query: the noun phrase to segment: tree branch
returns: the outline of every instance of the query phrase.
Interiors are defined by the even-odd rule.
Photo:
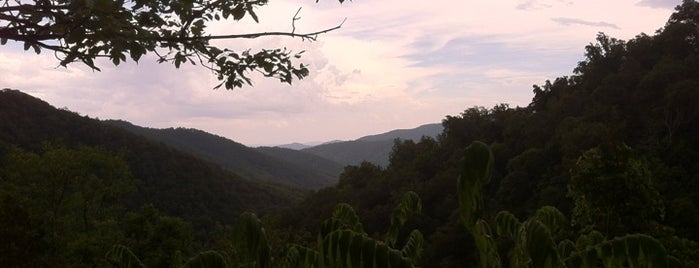
[[[0,7],[0,12],[22,11],[31,10],[33,10],[32,11],[41,9],[46,10],[67,10],[69,9],[69,5],[37,5],[23,4],[21,5]]]
[[[267,32],[243,34],[220,35],[197,37],[171,38],[167,38],[157,37],[154,39],[157,41],[187,41],[206,40],[229,39],[235,39],[239,38],[248,39],[256,38],[266,36],[279,36],[300,37],[304,39],[308,39],[313,41],[317,41],[317,35],[327,33],[335,30],[340,29],[346,20],[346,17],[340,24],[334,27],[319,31],[309,33],[297,34],[293,32]]]

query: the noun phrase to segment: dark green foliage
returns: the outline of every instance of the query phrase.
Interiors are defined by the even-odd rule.
[[[569,187],[569,193],[575,204],[573,219],[580,227],[592,226],[610,236],[622,235],[626,232],[633,232],[642,231],[643,225],[651,221],[659,221],[663,219],[665,210],[660,195],[653,185],[647,164],[633,154],[632,150],[626,146],[615,146],[611,145],[591,149],[582,154],[575,167],[572,171]]]
[[[597,267],[601,265],[608,267],[683,267],[681,262],[667,253],[663,245],[656,239],[650,236],[642,234],[628,235],[607,240],[598,232],[593,232],[578,239],[577,248],[567,239],[558,244],[554,240],[551,230],[557,230],[567,221],[564,215],[554,207],[543,207],[531,218],[520,224],[518,219],[508,212],[500,212],[496,218],[497,229],[499,234],[503,234],[505,238],[514,242],[514,246],[508,254],[510,264],[514,267]],[[465,224],[473,236],[478,249],[482,267],[503,267],[503,262],[498,253],[498,248],[488,224],[482,219],[477,219],[473,227],[469,226],[469,221],[473,217],[462,217]],[[475,142],[466,149],[466,155],[480,155],[482,161],[471,161],[481,166],[471,165],[462,170],[462,176],[468,177],[468,173],[481,174],[492,165],[493,159],[486,153],[480,153],[481,150],[490,150],[479,142]],[[476,214],[477,210],[472,208],[471,203],[460,203],[462,213],[469,213]],[[460,188],[458,190],[459,196],[469,195],[474,191],[470,188]],[[466,187],[483,187],[483,185],[470,184]]]
[[[57,109],[40,100],[15,90],[3,89],[0,93],[0,137],[0,143],[12,144],[22,149],[32,152],[40,151],[44,142],[63,144],[68,148],[83,146],[99,147],[113,154],[120,154],[133,177],[141,181],[137,186],[137,191],[123,202],[127,207],[135,209],[149,203],[169,215],[180,217],[192,222],[197,230],[203,233],[212,227],[216,221],[231,222],[245,210],[264,212],[294,203],[301,193],[279,186],[273,186],[245,180],[213,164],[176,150],[127,132],[122,129],[67,111]]]
[[[106,253],[105,258],[112,266],[120,268],[144,268],[145,266],[140,260],[129,248],[122,245],[114,245],[111,250]]]
[[[337,230],[324,237],[321,249],[321,255],[324,260],[320,267],[377,267],[414,267],[409,259],[403,256],[402,252],[391,248],[387,245],[379,241],[370,238],[364,234],[358,233],[351,230]]]
[[[634,234],[615,238],[611,240],[605,241],[574,253],[565,260],[568,267],[595,267],[600,264],[606,267],[683,267],[679,261],[672,257],[668,256],[666,251],[662,244],[657,240],[649,236],[641,234]]]
[[[196,245],[195,244],[194,231],[191,224],[181,219],[170,216],[164,215],[151,205],[147,205],[136,211],[126,213],[122,219],[121,228],[123,232],[124,239],[120,242],[138,254],[139,259],[148,267],[167,267],[178,266],[182,264],[186,257],[195,252]]]
[[[246,212],[239,217],[234,228],[235,233],[232,242],[232,246],[233,250],[232,255],[234,259],[233,263],[237,266],[241,267],[262,268],[271,267],[270,245],[268,243],[267,236],[260,220],[254,214]]]
[[[680,5],[664,27],[654,35],[641,34],[627,42],[600,33],[584,50],[585,55],[572,76],[555,78],[533,87],[534,97],[527,107],[495,106],[491,108],[473,107],[456,116],[449,116],[443,121],[444,133],[436,139],[396,143],[388,167],[372,168],[366,165],[345,169],[339,187],[318,192],[306,199],[298,210],[305,215],[329,215],[330,210],[325,203],[345,202],[352,205],[371,234],[376,226],[386,226],[373,215],[390,213],[385,205],[397,201],[401,192],[415,191],[423,200],[423,217],[407,224],[419,228],[426,237],[424,267],[454,266],[465,267],[477,265],[477,245],[496,244],[498,254],[506,265],[513,265],[509,260],[517,245],[513,241],[515,221],[498,220],[512,224],[501,231],[493,224],[499,211],[510,211],[510,219],[535,219],[548,228],[553,243],[563,256],[572,252],[571,243],[595,229],[603,233],[598,243],[633,233],[645,233],[653,236],[686,265],[699,257],[694,241],[699,240],[699,164],[699,114],[696,106],[699,65],[699,48],[697,44],[699,13],[697,2],[688,0]],[[454,180],[461,172],[461,158],[473,140],[481,140],[492,149],[493,159],[491,181],[461,198],[453,194]],[[493,227],[478,230],[484,237],[498,233],[493,240],[477,240],[462,233],[460,215],[470,227],[481,219]],[[461,181],[459,188],[479,184],[479,180]],[[297,221],[301,227],[312,228],[308,221]],[[454,213],[460,203],[466,208]],[[549,213],[554,205],[559,213]],[[468,210],[476,213],[463,216]]]
[[[578,65],[573,76],[554,79],[534,88],[534,97],[529,107],[496,106],[492,108],[474,107],[442,121],[446,131],[436,139],[395,142],[388,166],[382,167],[367,162],[345,168],[337,186],[314,191],[293,209],[278,217],[265,218],[279,228],[269,241],[287,238],[303,245],[283,248],[253,246],[245,262],[277,267],[321,267],[408,263],[423,267],[678,267],[698,267],[699,254],[699,194],[699,115],[695,104],[699,69],[696,26],[699,12],[696,1],[684,1],[665,27],[652,36],[642,35],[624,42],[600,33],[595,43],[585,47],[586,58]],[[258,192],[257,187],[218,173],[207,164],[174,152],[177,157],[167,157],[162,148],[145,141],[125,142],[124,133],[103,138],[85,134],[104,132],[109,128],[97,127],[90,121],[34,103],[10,90],[1,95],[14,98],[0,98],[0,143],[10,143],[35,156],[42,150],[36,141],[61,140],[71,149],[80,144],[102,144],[112,155],[125,147],[130,150],[120,153],[134,177],[143,179],[137,201],[167,200],[173,203],[152,203],[169,215],[209,215],[226,223],[243,201],[274,198]],[[31,264],[65,266],[46,237],[50,227],[32,217],[34,201],[22,196],[13,185],[0,188],[0,207],[18,216],[0,220],[1,234],[12,234],[23,247],[4,246],[14,256],[40,256]],[[172,254],[171,263],[183,264],[201,248],[191,244]],[[234,254],[246,238],[216,249],[233,263],[243,257]],[[160,215],[157,225],[171,226],[171,234],[188,234],[176,221],[161,221],[166,215]],[[258,220],[242,233],[262,237],[262,226]],[[79,236],[69,248],[94,244],[95,240]],[[130,233],[115,231],[114,242]],[[12,150],[0,146],[0,152],[7,156]],[[404,198],[403,192],[414,191],[416,196]],[[187,242],[189,235],[172,235]],[[218,192],[225,187],[243,191]],[[222,199],[212,203],[210,196],[218,196]],[[260,261],[262,251],[270,262]],[[64,129],[78,129],[70,136]],[[133,251],[138,255],[149,256],[148,252]],[[169,174],[167,170],[193,174]],[[421,206],[414,201],[419,194]],[[159,249],[147,249],[161,255]],[[106,224],[108,231],[116,224]]]
[[[391,222],[386,239],[386,243],[390,246],[395,246],[399,231],[403,226],[408,219],[410,219],[413,214],[417,214],[421,213],[422,209],[421,201],[417,194],[413,192],[408,192],[404,194],[395,210],[392,212],[390,220]]]
[[[249,148],[244,145],[222,137],[194,129],[177,128],[157,129],[141,127],[122,121],[106,121],[106,123],[121,127],[133,133],[144,136],[150,139],[192,154],[198,157],[212,162],[247,179],[257,181],[267,181],[302,188],[318,188],[333,185],[337,182],[337,178],[342,169],[341,165],[318,157],[314,155],[292,150],[277,148]]]
[[[382,166],[387,166],[390,153],[394,143],[394,140],[362,141],[357,140],[355,141],[338,142],[325,144],[303,149],[301,151],[313,154],[333,161],[345,165],[357,165],[365,161],[367,161]]]
[[[114,219],[124,210],[119,201],[135,188],[135,183],[127,166],[121,157],[114,156],[104,150],[90,147],[81,147],[74,149],[49,145],[45,145],[39,154],[29,153],[16,148],[9,148],[6,154],[1,155],[0,176],[0,197],[3,214],[13,212],[17,215],[6,215],[0,221],[2,227],[0,243],[4,249],[5,263],[23,263],[22,258],[30,259],[29,263],[40,266],[46,265],[57,266],[94,266],[100,264],[105,249],[122,238],[118,222]]]
[[[183,267],[184,268],[225,268],[232,267],[229,262],[225,256],[215,251],[207,251],[198,254],[187,261]]]
[[[483,209],[483,203],[481,195],[482,189],[490,180],[492,176],[493,162],[493,155],[488,146],[481,142],[474,142],[466,148],[460,169],[461,173],[458,179],[457,187],[462,220],[468,229],[472,229],[475,223],[477,212]]]

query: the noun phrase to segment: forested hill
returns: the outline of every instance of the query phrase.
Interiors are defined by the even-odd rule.
[[[418,141],[424,136],[433,138],[442,133],[443,127],[439,124],[426,124],[413,129],[402,129],[390,131],[385,133],[367,136],[351,141],[332,142],[302,149],[301,151],[317,155],[345,165],[356,165],[364,161],[368,161],[377,165],[386,166],[388,165],[389,158],[396,139]]]
[[[193,154],[198,157],[208,160],[249,180],[274,182],[300,188],[310,188],[315,189],[336,184],[337,178],[343,167],[341,165],[314,155],[298,151],[281,151],[275,152],[267,149],[261,150],[249,147],[226,138],[195,129],[177,128],[158,129],[141,127],[124,121],[113,121],[105,121],[113,125],[121,127],[131,132]],[[302,158],[303,161],[294,161]]]
[[[574,70],[574,75],[553,79],[533,88],[534,96],[528,107],[496,106],[492,108],[474,107],[444,120],[445,133],[437,139],[403,142],[394,147],[390,163],[385,169],[368,163],[345,169],[337,187],[322,190],[307,198],[299,207],[288,214],[284,223],[311,229],[319,227],[318,215],[329,216],[335,203],[347,202],[355,208],[368,234],[380,233],[388,228],[385,217],[403,192],[416,191],[423,201],[423,214],[408,225],[423,231],[426,243],[422,267],[476,267],[478,251],[460,223],[455,186],[463,150],[476,139],[490,145],[495,157],[493,177],[484,190],[485,206],[479,216],[495,227],[495,215],[504,209],[521,219],[526,219],[543,206],[556,206],[568,220],[564,228],[558,231],[554,242],[580,239],[595,229],[607,239],[626,234],[643,233],[657,238],[669,252],[690,267],[699,267],[699,164],[699,28],[699,3],[686,0],[655,35],[641,34],[627,42],[600,33],[594,42],[584,48],[585,57]],[[517,254],[517,247],[502,240],[497,245],[503,258]]]
[[[27,152],[41,154],[55,147],[73,149],[84,146],[105,149],[111,154],[120,155],[126,161],[129,171],[136,180],[137,191],[130,194],[126,203],[128,207],[136,208],[144,204],[152,204],[158,209],[169,215],[181,217],[192,222],[198,227],[212,227],[216,221],[229,223],[244,211],[249,210],[264,213],[292,203],[299,198],[300,193],[285,188],[246,180],[209,162],[202,160],[191,155],[131,133],[120,128],[66,110],[56,109],[45,102],[17,90],[3,89],[0,93],[0,147],[6,148],[0,152],[7,152],[8,148],[15,147]],[[4,154],[0,154],[0,160],[10,156]]]
[[[436,137],[443,132],[443,126],[438,123],[430,124],[422,125],[418,127],[411,129],[398,129],[390,131],[385,133],[361,137],[356,141],[382,141],[398,139],[405,140],[409,140],[418,141],[424,136],[435,138]]]

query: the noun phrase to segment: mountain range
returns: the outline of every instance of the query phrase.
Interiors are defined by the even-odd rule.
[[[193,165],[207,166],[207,169],[216,169],[216,173],[235,183],[257,183],[246,187],[271,187],[263,191],[281,191],[288,197],[297,195],[299,189],[318,189],[336,184],[339,176],[345,165],[356,165],[364,161],[386,166],[395,140],[417,140],[423,136],[436,137],[442,130],[441,124],[427,124],[414,129],[395,130],[380,134],[367,136],[351,141],[333,141],[306,148],[299,144],[300,150],[278,147],[263,147],[251,148],[232,140],[196,129],[184,128],[170,128],[160,129],[138,126],[122,120],[112,120],[100,121],[62,109],[56,109],[45,102],[16,90],[3,89],[0,96],[3,105],[0,109],[0,117],[3,123],[0,127],[0,141],[32,150],[39,150],[38,145],[44,142],[55,142],[105,147],[113,151],[128,150],[135,160],[150,155],[162,155],[166,158],[196,158],[190,165],[180,165],[175,170]],[[167,180],[179,180],[204,182],[207,178],[188,178],[176,176]],[[134,162],[134,166],[151,165],[153,169],[161,169],[158,164]],[[159,171],[143,171],[145,177],[160,176]],[[178,174],[197,173],[197,167],[187,171],[169,172]],[[155,182],[164,183],[159,177]],[[154,158],[146,161],[162,161]]]
[[[367,136],[351,141],[325,143],[320,145],[302,149],[301,151],[310,153],[318,156],[323,157],[344,165],[357,165],[363,161],[367,161],[384,167],[388,165],[390,154],[393,148],[395,139],[419,141],[423,136],[435,138],[444,130],[442,124],[426,124],[413,129],[402,129],[390,131],[385,133]]]
[[[308,188],[315,189],[335,184],[343,166],[332,161],[305,152],[280,148],[251,148],[232,140],[196,129],[182,128],[175,128],[157,129],[137,126],[125,121],[115,120],[110,120],[106,123],[128,130],[133,133],[189,153],[206,160],[215,163],[228,170],[250,180],[257,180],[284,184],[299,188]]]
[[[106,123],[123,128],[133,133],[192,154],[203,159],[213,162],[228,170],[248,179],[279,183],[299,188],[310,189],[317,189],[335,184],[345,165],[356,165],[364,161],[371,162],[378,165],[387,166],[392,148],[396,139],[418,141],[422,136],[435,137],[443,131],[441,124],[428,124],[412,129],[403,129],[390,131],[385,133],[367,136],[351,141],[331,141],[299,150],[287,148],[280,146],[251,148],[227,138],[195,129],[185,128],[170,128],[160,129],[137,126],[128,122],[120,120],[107,120]],[[302,147],[300,143],[295,144]]]

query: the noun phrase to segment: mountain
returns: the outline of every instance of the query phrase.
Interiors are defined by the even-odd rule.
[[[156,129],[137,126],[124,121],[116,121],[112,120],[107,123],[121,127],[131,132],[189,153],[217,164],[224,168],[250,180],[274,182],[299,188],[306,188],[315,189],[335,184],[342,167],[341,165],[308,153],[292,150],[284,151],[280,149],[275,151],[265,149],[257,150],[223,137],[195,129],[179,128]]]
[[[274,146],[275,147],[290,149],[295,150],[300,150],[311,147],[313,146],[309,145],[308,145],[300,143],[289,143],[291,144],[286,144]]]
[[[263,153],[281,160],[287,163],[293,164],[299,167],[303,167],[308,170],[334,179],[332,179],[333,184],[337,182],[337,179],[345,166],[331,160],[313,154],[292,149],[276,147],[258,147],[254,149],[261,153]]]
[[[436,123],[434,124],[428,124],[420,126],[416,128],[410,129],[399,129],[390,131],[385,133],[374,135],[365,136],[358,139],[355,141],[382,141],[398,139],[405,140],[409,140],[418,141],[424,136],[432,137],[436,137],[443,132],[444,128],[442,124]]]
[[[302,149],[301,151],[310,153],[339,163],[345,165],[357,165],[363,161],[367,161],[384,167],[388,165],[390,154],[393,148],[395,139],[419,141],[424,136],[430,137],[434,138],[442,132],[443,128],[441,124],[428,124],[412,129],[403,129],[395,130],[384,133],[362,137],[353,141],[335,141],[308,148]]]
[[[271,212],[300,200],[301,192],[286,187],[247,180],[210,162],[198,158],[190,154],[142,137],[110,124],[65,110],[56,108],[41,100],[16,90],[4,89],[0,91],[0,146],[10,146],[32,152],[41,152],[45,144],[55,144],[72,148],[80,146],[98,147],[123,157],[134,177],[140,181],[135,192],[125,201],[129,207],[135,208],[145,204],[152,204],[160,210],[170,215],[184,218],[198,227],[213,227],[216,222],[231,223],[242,211]],[[4,157],[0,149],[0,168]]]

